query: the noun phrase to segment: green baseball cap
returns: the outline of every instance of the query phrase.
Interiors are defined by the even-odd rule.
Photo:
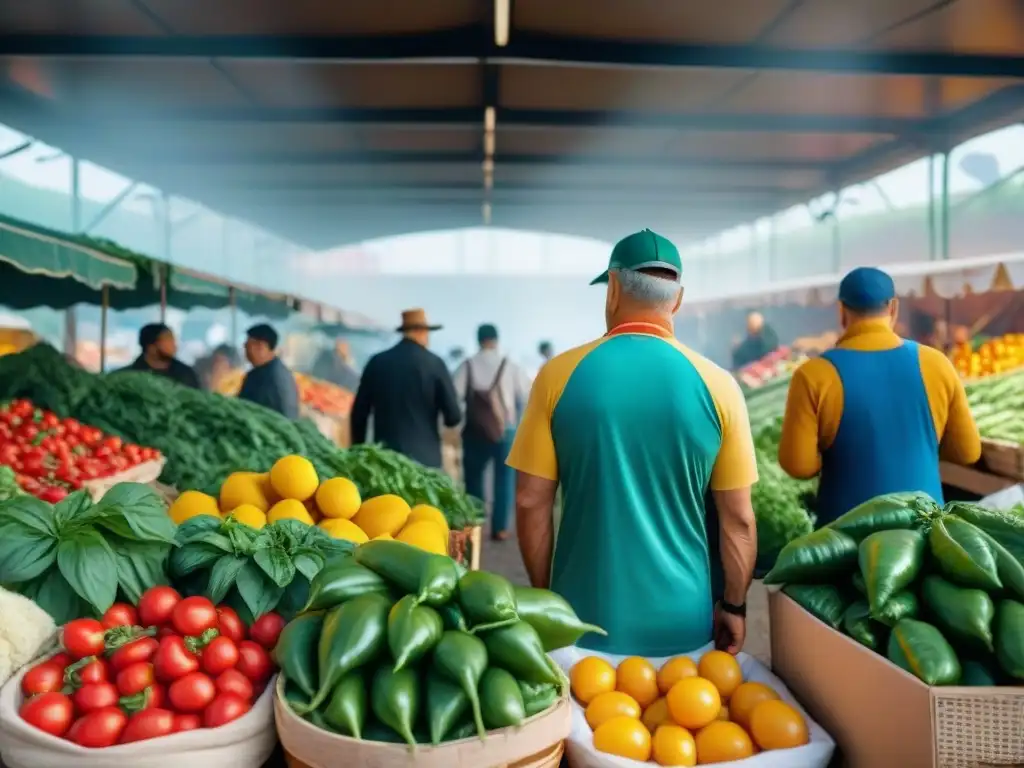
[[[674,273],[678,282],[681,278],[682,268],[680,255],[675,245],[670,240],[647,229],[645,229],[621,239],[614,247],[610,257],[608,270],[591,281],[590,285],[608,283],[609,270],[617,269],[638,270],[655,268],[667,270]]]

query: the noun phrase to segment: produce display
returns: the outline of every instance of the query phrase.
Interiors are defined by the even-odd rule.
[[[292,422],[273,411],[239,399],[182,387],[164,378],[141,372],[119,372],[97,376],[73,366],[58,352],[48,345],[38,344],[21,353],[0,358],[0,401],[28,397],[39,407],[48,409],[62,418],[72,418],[125,441],[157,448],[167,460],[160,481],[177,489],[198,489],[216,497],[225,478],[236,471],[267,472],[281,456],[301,454],[313,462],[320,477],[349,477],[366,498],[388,494],[400,495],[409,505],[428,504],[444,511],[452,530],[478,524],[482,518],[482,503],[464,493],[440,470],[426,468],[399,454],[376,446],[360,446],[341,451],[308,421]]]
[[[27,671],[20,681],[24,698],[18,714],[37,729],[87,748],[101,748],[147,740],[196,729],[222,727],[247,714],[275,672],[271,655],[285,622],[274,614],[267,614],[247,630],[233,614],[203,597],[183,597],[173,589],[162,585],[146,591],[136,604],[114,603],[100,619],[82,618],[65,623],[61,631],[61,650]]]
[[[334,417],[345,417],[349,415],[354,399],[354,393],[327,381],[315,378],[306,374],[296,372],[294,374],[301,403],[306,406],[323,414]],[[223,377],[216,388],[223,395],[236,396],[240,390],[246,373],[241,370],[235,370]]]
[[[788,704],[767,684],[745,680],[736,658],[724,651],[709,650],[697,662],[685,655],[667,660],[658,670],[646,658],[628,657],[615,666],[600,656],[587,656],[576,663],[570,671],[571,692],[584,710],[586,720],[592,731],[595,750],[640,762],[652,762],[664,766],[690,766],[730,762],[750,757],[759,751],[791,749],[809,742],[809,726],[800,712]]]
[[[556,704],[565,695],[565,678],[546,652],[575,643],[584,633],[602,630],[582,623],[565,600],[548,590],[515,587],[498,574],[463,570],[451,558],[427,552],[397,541],[378,540],[359,545],[351,556],[334,561],[313,580],[307,609],[285,627],[274,655],[282,673],[285,700],[293,711],[319,728],[356,739],[414,745],[483,736],[490,730],[514,726]]]
[[[950,356],[961,377],[974,379],[997,375],[1021,367],[1024,363],[1024,334],[1011,333],[1000,337],[986,339],[976,346],[966,339],[966,333],[954,347]]]
[[[1018,512],[1002,512],[963,502],[951,502],[941,508],[925,494],[903,493],[878,497],[862,504],[825,527],[786,545],[764,583],[785,585],[784,592],[820,620],[879,653],[929,685],[1021,685],[1024,680],[1024,517]]]
[[[23,494],[18,478],[13,468],[4,465],[0,465],[0,503],[19,495]]]
[[[1024,445],[1024,370],[967,383],[965,387],[970,407],[983,437]]]
[[[771,382],[778,378],[787,376],[808,357],[786,346],[781,346],[773,352],[761,359],[745,366],[737,371],[736,376],[743,385],[749,388],[758,388]]]

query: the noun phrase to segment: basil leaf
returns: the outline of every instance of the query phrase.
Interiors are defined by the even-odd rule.
[[[255,619],[274,609],[282,595],[283,589],[269,579],[253,561],[247,561],[239,572],[236,585],[240,596]]]
[[[86,491],[80,490],[67,496],[56,504],[53,509],[54,522],[57,529],[63,531],[69,524],[74,525],[78,521],[90,510],[93,505],[92,499]]]
[[[311,528],[315,528],[315,526],[310,526],[297,520],[289,519],[284,519],[274,524],[272,527],[280,538],[281,542],[288,548],[293,548],[302,545],[310,534],[309,532]]]
[[[260,532],[246,525],[232,521],[228,523],[224,526],[229,540],[235,553],[241,555],[252,555],[256,550],[256,543],[260,536]]]
[[[188,520],[178,526],[175,540],[180,546],[193,540],[202,533],[217,531],[221,528],[222,524],[221,520],[210,515],[199,515]]]
[[[125,596],[133,603],[137,603],[142,594],[153,586],[167,584],[165,564],[168,552],[168,546],[160,542],[139,542],[112,537],[109,542],[114,553],[117,565],[117,582]]]
[[[219,532],[207,530],[198,533],[186,543],[179,543],[180,547],[198,543],[205,544],[215,548],[226,554],[234,554],[234,549],[230,540],[227,536]]]
[[[109,490],[94,509],[97,524],[107,528],[123,538],[141,541],[161,541],[169,543],[175,541],[176,527],[167,514],[160,496],[148,486],[137,483],[120,483]]]
[[[51,537],[42,537],[35,535],[22,534],[16,536],[8,535],[3,538],[3,545],[0,549],[0,583],[15,583],[29,581],[38,577],[52,567],[57,557],[57,540]]]
[[[256,563],[270,578],[276,584],[281,587],[286,587],[295,576],[296,568],[294,564],[283,547],[276,546],[257,551],[253,558]]]
[[[0,522],[5,528],[12,523],[17,524],[26,531],[41,537],[55,537],[57,533],[52,506],[33,496],[27,495],[14,498],[0,506]]]
[[[59,543],[57,551],[57,561],[61,573],[77,594],[90,605],[99,614],[103,613],[115,602],[118,584],[118,567],[114,554],[104,538],[96,530],[84,529],[76,532]]]
[[[232,555],[222,555],[216,562],[211,570],[205,593],[207,598],[216,604],[221,603],[234,585],[239,573],[248,562],[245,558]]]
[[[322,569],[324,565],[324,558],[318,553],[313,550],[305,550],[296,554],[293,561],[296,570],[308,580],[312,580]]]
[[[291,621],[308,602],[310,591],[310,583],[300,575],[292,581],[285,590],[275,609],[286,621]]]
[[[194,542],[172,549],[169,559],[169,570],[173,576],[180,577],[201,570],[210,568],[219,559],[225,555],[221,549],[212,545],[202,542]]]
[[[53,569],[47,574],[34,582],[32,590],[22,592],[48,613],[57,625],[62,625],[74,619],[90,615],[91,611],[83,602],[62,575],[58,569]]]

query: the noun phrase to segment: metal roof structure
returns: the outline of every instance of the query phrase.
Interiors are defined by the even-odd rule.
[[[35,0],[0,3],[0,121],[51,145],[317,249],[388,235],[491,223],[496,226],[576,234],[611,240],[645,225],[690,240],[769,214],[1020,119],[1024,111],[1024,3],[1016,0],[368,0]]]

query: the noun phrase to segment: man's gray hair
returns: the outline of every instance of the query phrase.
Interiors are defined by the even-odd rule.
[[[632,270],[620,269],[614,271],[623,292],[632,299],[643,306],[660,308],[665,307],[673,307],[678,299],[681,288],[680,284],[674,281]]]

